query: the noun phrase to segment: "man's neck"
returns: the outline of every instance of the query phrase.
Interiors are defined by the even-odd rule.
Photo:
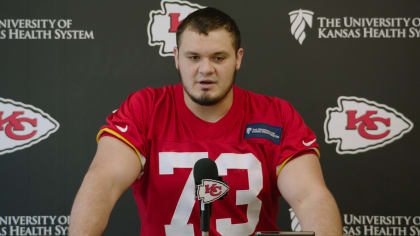
[[[184,100],[186,105],[194,115],[195,115],[201,119],[208,122],[214,123],[218,121],[226,115],[230,109],[233,103],[233,87],[224,98],[220,101],[214,105],[208,106],[201,105],[191,100],[191,99],[185,91],[183,91],[184,95]]]

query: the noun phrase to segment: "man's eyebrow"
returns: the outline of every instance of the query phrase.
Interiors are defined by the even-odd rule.
[[[187,51],[183,53],[186,55],[196,55],[199,53],[192,51]]]
[[[215,55],[229,55],[229,53],[228,52],[223,50],[224,51],[219,51],[212,53],[213,57]],[[200,54],[194,51],[186,51],[185,50],[184,55],[197,55]]]
[[[220,51],[213,53],[213,55],[226,55],[230,54],[226,51]]]

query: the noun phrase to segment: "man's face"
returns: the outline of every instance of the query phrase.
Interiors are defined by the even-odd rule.
[[[242,47],[236,53],[233,46],[231,34],[222,28],[211,31],[206,35],[187,29],[181,35],[179,48],[174,48],[176,66],[180,74],[181,79],[185,92],[192,101],[201,105],[212,105],[216,104],[225,98],[231,90],[234,82],[235,72],[240,68],[243,52]]]

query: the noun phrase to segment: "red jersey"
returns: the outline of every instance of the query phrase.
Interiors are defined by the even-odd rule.
[[[220,175],[230,188],[224,199],[213,202],[210,224],[210,235],[252,235],[257,231],[277,230],[276,219],[278,208],[278,199],[280,195],[277,185],[277,176],[283,165],[291,158],[309,150],[319,153],[314,133],[307,127],[300,116],[289,103],[281,99],[253,93],[233,86],[234,97],[232,107],[224,117],[215,123],[203,121],[192,113],[185,104],[182,85],[178,84],[157,89],[147,88],[131,94],[118,110],[107,118],[108,125],[103,126],[98,134],[99,138],[104,132],[117,137],[135,150],[141,161],[143,168],[142,176],[133,183],[132,187],[141,221],[141,236],[180,235],[201,235],[200,226],[199,204],[195,197],[195,185],[192,170],[196,161],[202,158],[209,158],[215,161]]]

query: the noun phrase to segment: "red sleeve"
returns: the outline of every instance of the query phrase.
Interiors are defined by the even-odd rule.
[[[146,140],[148,115],[151,111],[153,98],[153,94],[151,89],[145,89],[140,91],[130,94],[126,100],[122,104],[119,109],[115,111],[106,118],[107,124],[101,127],[98,133],[97,138],[98,141],[104,134],[107,136],[112,135],[125,143],[135,151],[141,162],[142,166],[144,166],[147,156]]]
[[[316,141],[316,137],[314,133],[304,122],[302,118],[290,103],[283,101],[283,104],[281,104],[281,114],[283,126],[282,135],[281,139],[280,144],[279,158],[276,164],[277,168],[276,169],[277,176],[285,164],[292,159],[307,153],[315,153],[319,158],[319,146]]]

